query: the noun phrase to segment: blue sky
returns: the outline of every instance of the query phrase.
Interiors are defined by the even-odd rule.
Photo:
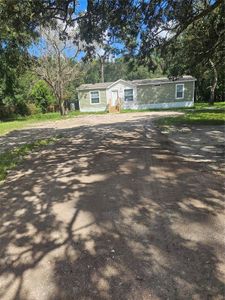
[[[78,2],[80,3],[79,4],[78,11],[82,11],[86,9],[87,5],[87,1],[86,0],[82,0]]]
[[[39,57],[40,55],[40,51],[39,49],[44,45],[44,41],[38,43],[38,45],[34,43],[34,44],[30,46],[29,51],[30,54],[34,56]],[[75,15],[76,13],[76,15],[83,11],[85,11],[87,6],[87,0],[81,0],[76,7]],[[74,56],[74,52],[71,48],[70,50],[66,50],[65,52],[68,57],[72,57]],[[82,59],[84,57],[85,53],[81,51],[78,55],[77,58],[78,61]],[[117,49],[121,50],[123,47],[121,43],[116,42],[114,45]],[[119,57],[121,55],[116,55],[116,57]]]
[[[76,8],[76,14],[81,12],[85,10],[87,6],[87,0],[80,0],[78,3],[77,7]],[[30,46],[29,51],[30,54],[38,57],[40,54],[38,47],[39,49],[41,45],[41,41],[38,46],[34,44]],[[84,55],[84,53],[80,53],[78,56],[78,60],[80,60]],[[68,52],[68,56],[71,56],[71,53],[73,52]]]

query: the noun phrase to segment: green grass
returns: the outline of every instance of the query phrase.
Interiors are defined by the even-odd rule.
[[[217,109],[225,109],[225,102],[215,102],[213,106],[209,106],[208,103],[195,103],[195,104],[194,108],[197,109],[212,109],[210,110]]]
[[[183,115],[171,117],[160,118],[157,122],[160,125],[165,125],[169,126],[174,125],[203,125],[224,125],[225,123],[225,112],[217,111],[198,111],[196,110],[192,112],[187,112]]]
[[[13,149],[14,150],[8,150],[3,153],[0,154],[0,182],[4,180],[6,178],[8,171],[16,167],[24,158],[27,155],[34,150],[40,149],[42,147],[47,145],[52,144],[57,141],[59,137],[55,137],[53,138],[43,139],[35,141],[32,143],[26,144]]]
[[[225,125],[225,102],[216,102],[212,107],[207,103],[195,103],[195,106],[191,108],[186,107],[188,108],[167,109],[162,110],[168,111],[174,111],[183,112],[183,114],[179,116],[168,117],[164,117],[157,120],[157,124],[169,126],[174,125],[183,125],[181,124],[189,125],[193,124],[212,125]],[[148,111],[158,111],[163,109],[147,109],[149,110],[125,110],[122,112],[127,112]]]
[[[11,131],[21,129],[31,124],[40,122],[49,121],[54,121],[72,118],[80,115],[95,114],[104,114],[104,112],[92,113],[82,113],[78,111],[73,111],[66,115],[67,116],[62,116],[58,113],[54,113],[38,114],[26,117],[22,117],[15,119],[17,120],[12,120],[0,121],[0,136],[8,133]]]

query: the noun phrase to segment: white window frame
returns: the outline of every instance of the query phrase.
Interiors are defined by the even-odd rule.
[[[90,104],[93,105],[97,105],[101,103],[100,95],[100,91],[98,90],[93,90],[89,92],[90,100]],[[92,97],[91,93],[94,92],[98,92],[99,102],[97,103],[92,103]]]
[[[184,93],[185,89],[184,88],[184,84],[180,83],[178,84],[176,84],[175,93],[175,98],[178,99],[184,99]],[[177,97],[177,88],[178,86],[182,86],[182,97]]]
[[[129,103],[129,102],[133,102],[134,100],[134,89],[132,88],[125,88],[123,92],[124,92],[124,96],[123,94],[124,98],[124,102]],[[132,90],[132,94],[133,98],[132,100],[125,100],[125,91],[128,90]]]

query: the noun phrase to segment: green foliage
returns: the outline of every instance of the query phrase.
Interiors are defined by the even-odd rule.
[[[49,106],[55,104],[55,98],[53,95],[52,91],[46,83],[38,78],[33,72],[28,70],[16,79],[14,88],[13,95],[6,95],[3,91],[1,94],[1,84],[0,87],[0,95],[1,99],[0,112],[0,119],[12,119],[16,116],[23,116],[35,114],[42,112],[42,113],[46,113]]]
[[[68,25],[74,25],[74,21],[80,27],[79,36],[74,35],[74,42],[83,39],[84,50],[89,57],[93,58],[95,53],[93,41],[100,45],[104,45],[103,41],[106,39],[110,50],[115,51],[110,47],[119,46],[117,50],[123,52],[132,62],[127,62],[122,59],[105,63],[105,81],[114,81],[120,78],[129,80],[156,77],[162,74],[162,61],[155,51],[164,47],[169,50],[166,56],[168,74],[175,76],[179,74],[188,73],[197,77],[198,81],[197,91],[198,100],[209,98],[209,87],[212,83],[212,74],[207,59],[212,58],[217,67],[219,79],[216,92],[217,100],[224,100],[225,81],[224,68],[224,27],[225,5],[223,0],[211,1],[202,0],[198,1],[164,1],[160,2],[156,0],[146,1],[88,1],[87,9],[80,15],[80,11],[76,9],[79,4],[74,0],[63,1],[27,0],[20,1],[10,0],[0,0],[0,118],[18,114],[25,115],[35,111],[34,107],[30,110],[30,92],[34,83],[32,76],[30,82],[26,72],[31,68],[33,60],[28,51],[29,46],[38,39],[38,28],[43,25],[56,28],[56,19],[67,20]],[[77,98],[76,88],[79,83],[92,83],[100,81],[100,66],[99,61],[95,61],[83,67],[85,70],[84,79],[82,74],[79,79],[69,83],[66,92],[65,99]],[[46,94],[42,95],[36,93],[35,103],[45,112],[49,98]],[[61,38],[65,38],[65,33],[61,32]],[[149,71],[146,65],[150,68],[154,73]]]
[[[157,77],[162,76],[162,68],[158,62],[155,72],[149,70],[147,66],[139,65],[137,60],[127,61],[123,58],[118,58],[113,61],[105,63],[105,82],[111,82],[115,81],[119,79],[129,80],[142,79]],[[83,81],[82,83],[96,83],[101,81],[100,70],[100,63],[97,59],[93,61],[89,62],[82,65],[82,69],[84,74]],[[158,61],[160,59],[157,57]]]
[[[223,6],[224,0],[210,1],[201,0],[195,1],[180,0],[178,1],[164,1],[152,0],[138,1],[134,0],[124,1],[110,1],[100,0],[98,1],[88,1],[87,12],[78,21],[78,25],[80,29],[81,38],[84,39],[88,48],[93,40],[100,42],[102,41],[106,32],[109,39],[113,42],[118,45],[118,48],[131,57],[138,57],[140,62],[144,65],[148,65],[152,70],[155,67],[154,60],[151,55],[155,50],[166,46],[186,29],[189,25],[194,24],[197,20],[201,20],[209,17],[212,12],[217,8]],[[93,51],[89,51],[91,56]]]
[[[32,100],[36,105],[38,107],[39,107],[42,113],[46,113],[49,106],[50,105],[55,103],[56,101],[54,97],[52,92],[49,87],[43,80],[39,80],[39,81],[35,83],[31,90],[30,95],[30,96]]]
[[[33,26],[34,24],[32,20],[32,7],[28,1],[13,1],[1,0],[0,3],[0,81],[1,89],[4,93],[5,96],[10,96],[12,99],[14,96],[14,89],[16,88],[17,80],[18,76],[23,73],[25,68],[29,65],[30,59],[27,48],[31,43],[33,39],[37,36]]]
[[[24,158],[27,155],[34,150],[40,149],[41,147],[46,146],[53,143],[57,141],[57,138],[49,138],[47,139],[43,139],[35,141],[32,143],[23,145],[12,150],[9,150],[3,153],[0,153],[0,182],[4,180],[6,178],[8,171],[16,167]]]
[[[17,115],[23,116],[31,114],[34,110],[29,108],[29,104],[30,98],[29,99],[31,89],[34,83],[37,79],[30,71],[25,71],[22,75],[18,75],[14,82],[14,86],[11,94],[6,93],[0,82],[0,119],[14,118],[16,114]]]
[[[82,64],[83,72],[84,72],[83,83],[96,83],[100,81],[100,65],[99,61],[95,60],[93,61],[91,61],[84,64]]]
[[[86,79],[85,78],[87,75],[88,70],[84,70],[84,67],[82,63],[76,63],[76,72],[77,74],[75,78],[68,83],[64,96],[65,100],[75,102],[73,101],[78,101],[78,98],[77,87],[84,83]]]
[[[55,17],[64,19],[66,18],[68,6],[70,1],[65,1],[25,0],[21,1],[11,0],[0,0],[0,90],[4,99],[0,96],[0,106],[3,105],[3,100],[9,103],[12,99],[18,101],[17,100],[14,94],[17,87],[17,80],[31,64],[33,59],[29,54],[28,48],[39,36],[38,31],[40,25],[49,26],[55,25]],[[8,101],[7,97],[9,97],[10,101]]]
[[[198,20],[187,28],[179,38],[174,40],[162,53],[165,60],[165,65],[169,76],[176,77],[185,74],[191,74],[197,78],[197,100],[202,101],[206,99],[210,99],[210,94],[212,90],[213,83],[216,82],[215,73],[210,61],[214,64],[217,71],[218,79],[218,84],[215,91],[217,100],[224,101],[225,89],[225,75],[224,71],[225,65],[224,55],[225,43],[225,4],[220,6],[205,18]]]

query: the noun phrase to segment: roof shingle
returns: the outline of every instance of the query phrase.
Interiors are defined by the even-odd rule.
[[[132,84],[137,86],[142,85],[153,85],[157,84],[170,83],[188,81],[194,81],[197,79],[191,76],[184,76],[182,77],[174,79],[176,80],[169,79],[166,77],[159,78],[145,79],[129,81],[123,80],[126,81],[128,83],[132,83]],[[89,90],[102,89],[106,89],[114,83],[116,82],[105,82],[103,83],[87,84],[83,84],[78,87],[78,90]]]

